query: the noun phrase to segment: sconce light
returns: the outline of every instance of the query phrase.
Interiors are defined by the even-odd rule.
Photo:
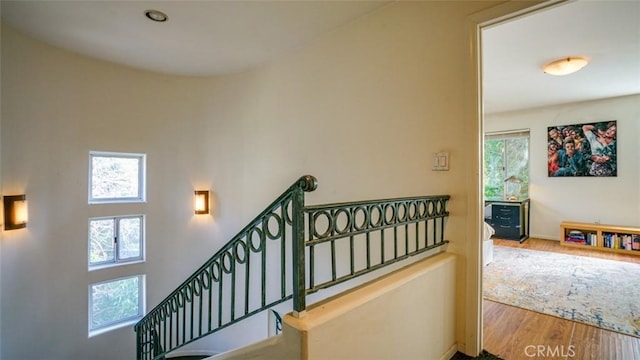
[[[25,228],[27,223],[28,217],[26,195],[18,195],[4,196],[3,200],[4,206],[4,230],[11,230]]]
[[[209,214],[209,190],[197,190],[193,193],[195,194],[194,200],[194,204],[195,214]]]

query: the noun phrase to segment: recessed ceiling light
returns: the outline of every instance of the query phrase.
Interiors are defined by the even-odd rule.
[[[588,64],[588,60],[583,57],[568,57],[566,58],[559,59],[548,63],[543,66],[543,71],[548,74],[558,76],[567,75],[578,71],[584,67]]]
[[[156,10],[146,10],[145,13],[146,17],[154,21],[159,22],[164,22],[168,20],[168,16],[164,13],[160,11]]]

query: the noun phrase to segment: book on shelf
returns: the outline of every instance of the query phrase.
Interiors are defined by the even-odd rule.
[[[581,231],[575,230],[571,230],[566,234],[565,239],[565,241],[568,242],[580,244],[587,244],[587,242],[585,236]]]
[[[610,250],[620,252],[633,253],[633,255],[640,255],[640,227],[635,227],[608,225],[568,222],[562,222],[561,226],[562,234],[561,245],[570,245],[587,246],[595,249]]]
[[[597,233],[591,232],[583,232],[576,230],[569,230],[565,235],[565,242],[576,244],[586,245],[593,246],[597,246]],[[640,242],[639,245],[640,247]]]
[[[616,248],[617,236],[615,233],[603,233],[604,247],[609,248]]]
[[[629,234],[607,233],[603,233],[603,246],[609,248],[615,249],[630,250],[640,250],[640,234]]]
[[[632,250],[632,240],[631,235],[627,234],[623,234],[621,238],[621,248],[625,249],[626,250]]]
[[[565,242],[574,244],[589,245],[586,241],[586,240],[567,239],[566,239],[565,238]]]

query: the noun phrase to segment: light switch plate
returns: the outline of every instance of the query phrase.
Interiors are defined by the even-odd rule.
[[[449,156],[448,152],[440,152],[438,153],[434,153],[433,155],[432,170],[435,171],[448,171],[449,169]]]

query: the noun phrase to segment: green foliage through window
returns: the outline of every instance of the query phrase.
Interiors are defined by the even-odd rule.
[[[113,215],[112,209],[98,204],[113,203],[138,203],[146,201],[146,154],[89,151],[88,203],[93,206],[100,207],[108,211],[101,216],[88,219],[88,271],[105,272],[105,268],[144,260],[144,215]],[[145,312],[145,275],[135,275],[88,284],[88,319],[89,337],[129,324],[140,319]],[[119,275],[133,275],[131,271],[122,270]],[[134,267],[128,268],[135,271]]]
[[[111,153],[91,152],[90,155],[89,203],[114,202],[139,202],[145,200],[145,154]]]
[[[114,219],[101,219],[99,220],[90,220],[89,224],[90,254],[89,264],[94,264],[111,261],[115,259],[114,254],[115,256],[114,250],[115,246]]]
[[[143,216],[138,215],[136,216],[128,216],[105,218],[95,218],[89,220],[89,265],[92,266],[139,260],[143,260],[143,254],[142,250],[143,242]]]
[[[485,137],[484,148],[484,162],[483,166],[484,194],[485,198],[494,199],[502,199],[505,194],[505,179],[513,176],[522,181],[522,184],[518,198],[529,198],[529,139],[527,131],[526,135],[512,136],[506,136],[494,135]]]
[[[139,318],[144,312],[142,299],[144,278],[141,274],[136,276],[90,285],[90,330],[94,331],[106,327],[122,322]]]

